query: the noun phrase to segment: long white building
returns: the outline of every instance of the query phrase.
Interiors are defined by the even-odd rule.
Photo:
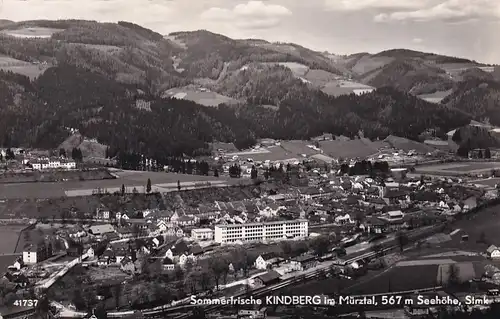
[[[306,238],[308,235],[308,221],[304,219],[300,219],[298,220],[278,221],[259,223],[236,224],[218,225],[215,226],[214,235],[214,240],[219,243],[233,243],[239,241],[245,242],[254,241],[273,241],[297,238]]]

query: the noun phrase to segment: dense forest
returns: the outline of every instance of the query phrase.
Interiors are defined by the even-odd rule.
[[[500,105],[500,82],[482,80],[478,79],[474,79],[460,82],[451,94],[441,101],[442,104],[461,110],[471,115],[476,120],[486,122],[495,125],[500,125],[500,112],[498,112]]]

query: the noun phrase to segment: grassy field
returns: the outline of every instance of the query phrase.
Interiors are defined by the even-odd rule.
[[[242,152],[228,153],[227,156],[231,156],[236,155],[242,158],[251,158],[255,161],[264,161],[268,160],[273,161],[281,161],[290,159],[295,158],[301,158],[300,154],[293,152],[288,151],[284,148],[280,146],[273,146],[258,152]]]
[[[0,228],[1,237],[2,239],[0,243],[0,254],[10,254],[15,252],[17,243],[22,230],[28,226],[24,225],[1,225]]]
[[[88,180],[92,180],[115,179],[106,169],[96,169],[94,170],[77,171],[59,170],[49,171],[45,172],[35,171],[19,173],[13,173],[9,172],[0,174],[0,183],[15,183],[38,182],[53,182],[67,180],[79,181]]]
[[[422,166],[417,167],[416,171],[420,173],[451,175],[458,175],[472,173],[489,173],[493,169],[500,169],[500,163],[490,162],[463,162],[461,163],[439,164],[434,165]]]
[[[62,29],[47,28],[41,27],[29,27],[25,28],[22,28],[14,30],[5,30],[1,32],[11,36],[25,38],[33,37],[46,38],[51,37],[53,33],[59,32],[64,30]]]
[[[56,198],[66,196],[66,191],[74,191],[81,190],[87,193],[99,188],[103,190],[108,189],[116,189],[120,188],[122,184],[127,188],[144,188],[149,178],[152,182],[152,186],[159,185],[160,188],[162,184],[175,183],[179,180],[183,183],[190,182],[217,181],[225,181],[223,177],[218,178],[207,176],[180,174],[160,172],[120,171],[114,173],[119,177],[116,179],[81,181],[51,182],[41,183],[24,183],[0,184],[0,199],[31,198]]]
[[[372,279],[348,288],[342,292],[349,294],[368,294],[383,293],[389,291],[405,291],[410,290],[423,289],[435,286],[437,282],[437,280],[439,265],[423,265],[421,266],[417,266],[395,267]]]
[[[418,97],[428,102],[435,103],[440,103],[444,98],[450,94],[451,94],[451,90],[446,90],[448,91],[440,91],[430,94],[428,94],[418,95]]]
[[[356,139],[358,140],[340,141],[342,140],[322,141],[320,143],[320,147],[324,152],[326,154],[334,158],[354,158],[358,157],[363,158],[370,156],[378,152],[377,145],[373,143],[368,140],[362,139]]]
[[[174,97],[178,99],[182,99],[192,101],[205,106],[213,107],[217,106],[222,103],[231,104],[237,103],[237,101],[229,97],[213,92],[203,92],[198,89],[185,87],[187,88],[175,88],[171,89],[166,92],[166,96]]]

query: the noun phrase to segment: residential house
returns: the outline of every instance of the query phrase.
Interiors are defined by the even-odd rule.
[[[309,255],[303,255],[292,259],[290,262],[294,267],[295,268],[300,270],[301,271],[311,268],[316,266],[318,262],[315,256]]]
[[[9,270],[10,269],[18,271],[22,268],[24,267],[24,263],[22,258],[20,257],[16,259],[16,261],[12,264],[14,265],[9,266]]]
[[[279,282],[281,275],[277,272],[273,270],[270,271],[262,275],[258,276],[254,278],[254,282],[258,285],[270,285]]]
[[[284,259],[280,257],[273,253],[268,253],[258,256],[254,263],[254,267],[257,269],[263,270],[272,268],[275,266],[279,266],[280,263],[284,261]]]
[[[114,251],[115,258],[115,262],[118,264],[120,264],[124,259],[128,257],[128,253],[125,249],[121,248],[123,249],[118,249]]]
[[[163,270],[168,271],[173,271],[175,268],[175,263],[170,258],[166,257],[167,258],[164,258],[162,265]]]
[[[159,220],[156,225],[159,232],[162,233],[166,232],[170,227],[171,229],[171,224],[163,220]]]
[[[179,227],[171,227],[173,228],[169,228],[166,232],[166,236],[184,237],[184,231]]]
[[[188,246],[184,241],[180,241],[167,250],[165,256],[166,257],[172,260],[174,260],[183,254],[188,252],[189,251],[189,247]]]
[[[111,218],[111,214],[109,210],[105,209],[103,209],[99,208],[98,210],[97,208],[96,217],[97,219],[108,220]]]
[[[134,273],[135,271],[135,265],[131,259],[128,257],[124,257],[120,262],[120,269],[126,273]]]
[[[487,250],[487,254],[489,258],[495,259],[500,258],[500,248],[494,245],[491,245]]]
[[[126,227],[121,227],[116,230],[117,233],[120,239],[125,239],[134,237],[133,236],[132,229],[129,227],[124,226]]]

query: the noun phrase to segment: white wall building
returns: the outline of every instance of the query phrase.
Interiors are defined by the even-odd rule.
[[[195,240],[212,240],[214,237],[214,232],[212,229],[208,228],[201,228],[197,229],[193,229],[191,232],[191,238]]]
[[[259,223],[238,224],[218,225],[215,226],[214,237],[215,241],[219,243],[233,243],[239,241],[245,242],[252,241],[269,241],[282,240],[296,238],[306,238],[308,235],[308,220],[298,219],[300,220],[278,221]]]
[[[76,167],[76,162],[72,160],[65,160],[51,159],[49,160],[45,159],[41,159],[43,160],[38,160],[31,162],[30,163],[34,170],[55,169],[60,169],[58,168],[67,169],[75,169]]]

